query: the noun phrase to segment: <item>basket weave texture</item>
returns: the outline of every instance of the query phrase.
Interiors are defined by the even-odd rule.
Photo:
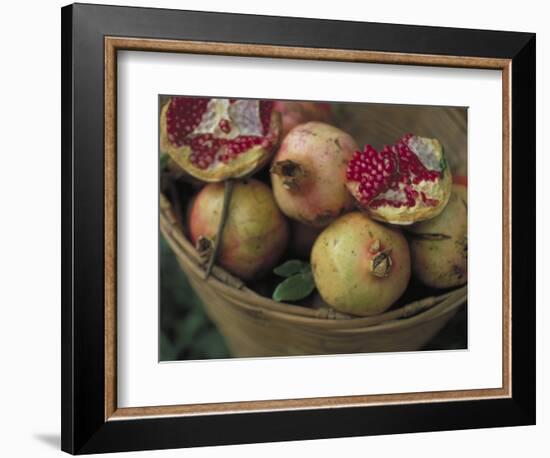
[[[161,196],[160,230],[177,257],[178,262],[193,288],[204,304],[208,314],[225,338],[233,356],[238,357],[280,356],[406,351],[418,350],[434,336],[453,316],[467,300],[467,286],[438,296],[425,298],[388,312],[370,317],[352,317],[327,308],[314,309],[291,304],[279,303],[260,295],[248,288],[238,279],[216,265],[211,276],[205,281],[204,270],[193,246],[183,234],[174,216],[169,201]]]

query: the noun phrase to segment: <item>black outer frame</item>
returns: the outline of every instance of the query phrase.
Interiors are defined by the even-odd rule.
[[[535,34],[508,32],[217,13],[75,4],[62,8],[62,398],[62,450],[75,454],[355,436],[535,424],[536,359],[535,316],[535,258],[521,253],[535,253]],[[267,412],[104,421],[104,137],[104,36],[113,36],[293,46],[512,59],[512,355],[512,398],[500,399]]]

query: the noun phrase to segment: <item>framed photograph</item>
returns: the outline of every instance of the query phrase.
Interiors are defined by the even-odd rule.
[[[77,4],[62,8],[62,450],[77,454],[535,424],[535,256],[535,171],[535,34],[525,33]]]

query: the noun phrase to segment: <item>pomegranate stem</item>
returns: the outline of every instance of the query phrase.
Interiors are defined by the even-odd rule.
[[[234,180],[230,179],[226,179],[224,183],[224,191],[222,211],[219,224],[216,236],[214,242],[214,246],[210,257],[207,264],[204,278],[207,279],[210,275],[219,251],[222,243],[222,238],[223,232],[227,218],[232,194],[234,186]]]
[[[283,160],[275,163],[270,169],[271,173],[277,175],[281,178],[283,187],[289,190],[294,191],[298,189],[302,180],[304,179],[306,172],[304,168],[300,163],[290,160]]]

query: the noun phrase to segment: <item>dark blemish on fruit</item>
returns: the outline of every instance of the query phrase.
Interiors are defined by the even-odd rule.
[[[309,135],[316,136],[318,135],[314,132],[310,130],[306,129],[302,129],[301,132],[304,132],[302,133]]]
[[[437,241],[438,241],[449,239],[453,238],[449,235],[441,233],[412,233],[409,235],[413,238],[414,238],[422,240]]]

